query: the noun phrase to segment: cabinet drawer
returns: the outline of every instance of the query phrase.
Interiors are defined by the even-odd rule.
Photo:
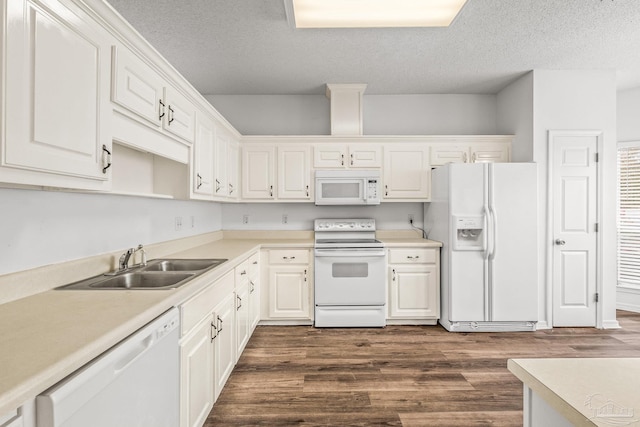
[[[269,250],[269,264],[309,264],[309,250],[296,250],[286,249],[284,250]]]
[[[216,305],[226,297],[234,292],[234,271],[231,270],[200,293],[180,306],[182,318],[181,327],[182,336],[187,333],[200,322],[203,318],[211,313]]]
[[[389,264],[401,264],[430,263],[436,263],[437,259],[437,249],[425,248],[403,248],[399,249],[389,249]]]
[[[248,282],[249,276],[249,258],[238,265],[235,269],[235,285],[237,289]]]

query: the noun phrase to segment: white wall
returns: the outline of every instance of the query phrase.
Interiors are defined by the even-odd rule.
[[[409,229],[408,218],[409,213],[414,216],[414,225],[422,228],[423,218],[423,203],[386,203],[376,206],[316,206],[310,203],[268,204],[222,204],[222,218],[225,230],[313,230],[313,219],[326,217],[333,218],[375,218],[377,229],[390,229],[394,230]],[[244,214],[249,216],[249,224],[242,224]],[[287,224],[282,224],[282,217],[285,213],[289,219]]]
[[[496,134],[496,95],[367,95],[365,92],[363,104],[363,123],[365,135],[392,135],[485,134]],[[323,95],[210,95],[205,98],[243,135],[330,135],[330,101]]]
[[[124,196],[9,189],[0,189],[0,275],[41,266],[125,249],[140,244],[150,244],[215,231],[221,229],[221,209],[219,203],[154,199]],[[175,216],[182,216],[182,228],[179,232],[175,230]],[[194,228],[190,227],[192,215],[194,219]]]
[[[602,207],[601,230],[603,262],[603,288],[602,297],[603,325],[608,328],[617,326],[615,309],[616,281],[616,78],[614,70],[576,70],[572,71],[534,70],[533,146],[533,160],[539,164],[539,242],[546,242],[547,220],[548,130],[602,130],[604,134],[604,150],[601,155],[603,193],[599,201]],[[546,321],[550,314],[551,307],[541,303],[540,320]],[[544,263],[552,245],[542,243],[540,247],[540,256]],[[546,286],[541,286],[540,302],[548,301]]]
[[[636,141],[640,140],[640,87],[635,89],[618,92],[617,107],[617,135],[618,141]]]
[[[512,161],[517,162],[529,162],[533,160],[533,108],[534,104],[533,95],[533,72],[529,72],[500,91],[497,96],[497,134],[510,134],[515,135],[511,151]]]

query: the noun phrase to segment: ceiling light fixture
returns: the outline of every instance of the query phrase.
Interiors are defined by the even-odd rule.
[[[288,20],[295,28],[367,28],[390,27],[444,27],[449,26],[465,4],[467,0],[285,0],[285,8]]]

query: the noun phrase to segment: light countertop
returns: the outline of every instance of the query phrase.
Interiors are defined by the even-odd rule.
[[[508,361],[508,369],[525,384],[574,425],[587,426],[640,425],[640,358],[571,358],[569,359],[513,359]]]
[[[312,232],[290,239],[285,232],[280,239],[274,239],[273,232],[225,233],[225,238],[185,248],[184,243],[166,247],[163,252],[151,245],[150,258],[227,258],[229,261],[176,289],[162,290],[48,290],[0,305],[0,336],[2,340],[0,347],[0,416],[14,409],[64,378],[128,336],[173,306],[177,306],[199,292],[261,248],[313,248]],[[439,247],[440,243],[408,236],[399,236],[395,238],[381,238],[386,246],[410,246]],[[60,276],[64,268],[56,265],[42,269],[32,277],[22,272],[4,282],[15,285],[16,280],[42,281],[50,270],[52,278]],[[99,266],[108,265],[103,258],[90,262]],[[78,268],[78,262],[69,262],[69,268]],[[172,253],[167,248],[176,249]]]

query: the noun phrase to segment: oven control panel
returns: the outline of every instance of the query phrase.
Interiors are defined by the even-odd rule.
[[[314,225],[314,230],[317,231],[375,231],[375,219],[316,219]]]

